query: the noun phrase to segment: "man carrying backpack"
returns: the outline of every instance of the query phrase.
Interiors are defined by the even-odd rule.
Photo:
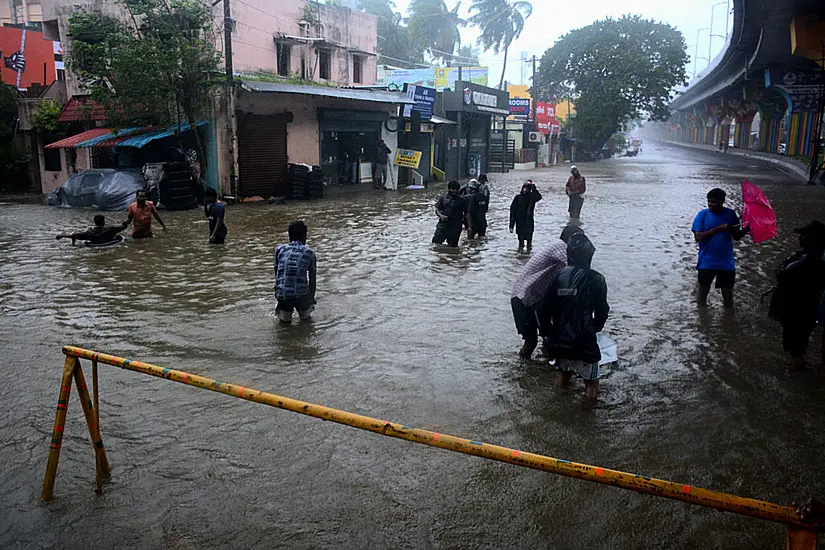
[[[590,267],[595,248],[589,239],[581,232],[570,237],[567,249],[567,266],[558,273],[539,309],[538,317],[541,335],[544,339],[544,349],[549,358],[555,360],[559,372],[559,385],[567,385],[574,374],[584,380],[587,400],[595,400],[598,392],[599,366],[601,355],[596,334],[602,330],[608,318],[607,286],[604,277]]]
[[[820,305],[825,287],[825,224],[815,220],[804,226],[794,230],[799,236],[799,242],[801,249],[783,261],[776,269],[777,283],[773,289],[773,295],[771,299],[769,315],[782,324],[783,330],[782,335],[783,349],[792,356],[793,368],[800,369],[806,366],[805,356],[809,340],[818,319]],[[822,363],[820,369],[821,374],[825,375],[825,349],[823,349]]]

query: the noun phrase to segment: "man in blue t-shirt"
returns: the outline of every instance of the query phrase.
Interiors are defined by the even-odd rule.
[[[733,289],[735,278],[735,267],[733,245],[733,240],[739,240],[750,231],[748,227],[742,228],[738,217],[732,209],[724,207],[726,195],[722,189],[715,188],[707,193],[708,208],[699,212],[695,218],[691,227],[695,240],[699,244],[698,261],[697,265],[699,286],[697,301],[700,306],[706,306],[711,285],[716,279],[716,288],[721,289],[725,308],[733,308]]]

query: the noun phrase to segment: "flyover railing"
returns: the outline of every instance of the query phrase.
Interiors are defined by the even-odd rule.
[[[62,351],[66,355],[42,495],[44,501],[52,499],[72,383],[75,383],[95,453],[96,481],[97,492],[101,494],[104,481],[111,471],[102,440],[99,423],[99,400],[98,365],[103,364],[137,372],[250,401],[395,438],[465,454],[638,492],[783,524],[786,528],[787,548],[791,550],[813,550],[817,547],[818,525],[801,520],[795,508],[692,486],[541,455],[422,429],[339,410],[185,372],[72,346],[65,346]],[[80,359],[90,360],[92,366],[93,394],[89,393]]]

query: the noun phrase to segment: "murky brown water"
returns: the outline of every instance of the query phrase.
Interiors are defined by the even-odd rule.
[[[72,399],[53,504],[38,503],[63,362],[60,346],[72,343],[359,413],[526,450],[785,503],[812,494],[824,496],[825,383],[811,374],[787,375],[777,325],[768,319],[757,297],[771,282],[773,265],[796,244],[790,228],[825,211],[825,190],[808,188],[761,164],[731,157],[646,145],[643,156],[581,166],[589,185],[581,222],[598,248],[593,265],[607,277],[612,312],[606,330],[618,341],[621,362],[606,371],[599,405],[584,404],[581,385],[566,391],[554,386],[554,375],[539,362],[521,363],[509,305],[510,288],[526,259],[515,256],[516,240],[506,230],[509,202],[526,174],[494,175],[489,240],[450,251],[431,248],[436,190],[339,197],[318,202],[230,207],[228,244],[222,248],[206,246],[207,228],[200,212],[163,214],[171,230],[151,241],[93,250],[53,241],[56,232],[87,225],[92,213],[28,205],[0,204],[0,331],[5,379],[0,386],[1,547],[452,548],[456,547],[595,548],[780,548],[785,534],[780,526],[392,440],[103,365],[101,424],[114,474],[102,497],[95,496],[92,452],[76,397]],[[738,197],[738,182],[747,177],[763,187],[778,213],[780,238],[757,246],[748,240],[738,245],[737,311],[726,315],[715,292],[710,310],[699,313],[691,301],[696,253],[689,227],[709,188],[718,185]],[[320,263],[316,322],[287,328],[277,326],[272,295],[272,247],[285,238],[288,221],[305,218]],[[565,168],[532,173],[545,199],[537,208],[537,246],[557,236],[566,222]]]

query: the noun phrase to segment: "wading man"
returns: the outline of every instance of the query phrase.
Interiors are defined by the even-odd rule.
[[[481,182],[473,178],[469,183],[468,188],[468,193],[465,197],[467,204],[468,213],[467,217],[468,227],[468,239],[473,239],[477,236],[482,237],[486,236],[487,224],[486,216],[489,206],[489,196],[482,192]]]
[[[309,320],[316,304],[316,256],[314,251],[306,245],[308,229],[302,220],[291,223],[288,229],[289,244],[280,245],[276,247],[274,255],[275,285],[275,295],[278,301],[276,311],[281,322],[285,324],[291,324],[294,310],[297,310],[301,320]]]
[[[465,220],[467,213],[467,200],[459,195],[460,185],[458,181],[453,180],[448,183],[448,194],[440,198],[435,207],[435,212],[439,220],[432,239],[433,244],[441,244],[446,241],[448,246],[453,247],[457,247]]]
[[[722,189],[715,188],[707,193],[707,208],[699,212],[695,218],[691,228],[699,247],[697,267],[699,288],[696,302],[702,307],[707,306],[707,298],[714,280],[716,281],[716,288],[721,290],[725,308],[733,308],[733,290],[735,278],[735,268],[733,240],[740,240],[749,230],[740,226],[739,218],[732,209],[724,207],[726,195]]]
[[[580,215],[583,204],[583,195],[586,191],[586,181],[585,177],[581,175],[576,165],[571,167],[571,176],[569,177],[565,187],[565,191],[569,198],[569,206],[568,211],[571,218],[578,219]]]
[[[72,239],[72,245],[77,240],[86,241],[87,245],[103,245],[121,241],[122,237],[117,234],[127,228],[127,222],[123,222],[120,226],[105,226],[105,218],[102,214],[94,215],[94,226],[82,232],[67,234],[61,234],[57,235],[56,239],[68,238]]]
[[[148,238],[153,236],[152,227],[152,217],[154,217],[162,227],[165,232],[167,228],[160,217],[153,203],[148,200],[148,193],[144,190],[140,190],[136,192],[136,202],[130,204],[127,211],[128,215],[127,224],[134,222],[132,237],[137,239],[142,238]]]
[[[218,200],[217,190],[210,188],[205,193],[204,213],[209,220],[209,244],[224,244],[228,230],[225,224],[225,207],[224,203]]]
[[[599,367],[601,356],[596,334],[602,330],[608,318],[607,286],[604,277],[590,267],[595,248],[583,232],[571,235],[567,248],[567,266],[558,273],[540,307],[538,316],[541,334],[544,339],[544,348],[549,358],[556,361],[556,367],[560,371],[559,385],[567,385],[574,374],[584,380],[587,399],[593,400],[597,397],[600,372]]]
[[[528,179],[523,185],[519,194],[515,196],[511,204],[509,228],[511,233],[516,232],[519,242],[518,252],[523,252],[526,242],[526,248],[528,252],[532,249],[532,241],[534,230],[534,213],[536,203],[542,200],[542,196],[534,184],[532,180]]]

